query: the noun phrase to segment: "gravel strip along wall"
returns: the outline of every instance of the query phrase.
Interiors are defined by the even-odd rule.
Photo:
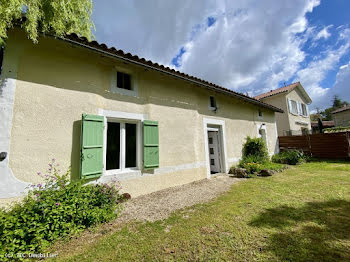
[[[219,195],[221,193],[227,191],[231,188],[231,185],[244,179],[235,178],[224,175],[220,175],[210,179],[206,179],[175,187],[170,188],[132,199],[125,203],[125,206],[120,217],[118,218],[118,222],[124,222],[132,220],[151,221],[160,220],[166,218],[175,210],[201,203],[207,202]]]

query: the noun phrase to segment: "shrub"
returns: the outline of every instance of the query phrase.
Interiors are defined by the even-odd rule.
[[[242,168],[246,169],[248,174],[252,174],[260,172],[263,168],[262,166],[269,161],[267,148],[265,142],[260,138],[251,138],[248,136],[244,145],[243,146],[243,155],[242,159],[239,163],[238,166]]]
[[[302,151],[294,150],[290,150],[288,151],[284,151],[277,154],[272,157],[272,161],[276,163],[279,163],[291,165],[295,165],[301,163],[305,161],[305,157]]]
[[[270,170],[279,172],[280,171],[284,169],[286,167],[282,164],[276,163],[272,163],[268,161],[264,162],[257,162],[251,161],[250,162],[250,158],[246,158],[242,160],[241,160],[239,164],[239,167],[246,169],[249,174],[259,173],[263,170]],[[255,160],[253,159],[255,158],[251,159],[251,160]]]
[[[251,161],[253,158],[255,163],[261,162],[265,162],[269,160],[267,148],[265,142],[260,138],[251,138],[248,136],[244,145],[243,146],[243,159],[251,157],[250,158]]]
[[[110,186],[106,184],[94,184],[84,185],[82,180],[69,182],[70,171],[61,176],[53,159],[53,163],[48,165],[50,166],[48,174],[44,175],[38,174],[44,178],[45,183],[32,186],[28,194],[22,202],[14,205],[10,210],[0,210],[0,233],[1,237],[0,241],[1,259],[5,260],[4,254],[8,253],[12,254],[21,253],[25,254],[39,252],[45,248],[53,241],[59,238],[82,230],[93,225],[111,220],[117,215],[119,197],[117,184]]]
[[[239,166],[237,167],[232,166],[229,171],[229,174],[231,174],[238,178],[250,178],[254,176],[253,173],[249,173],[246,168],[240,167]]]
[[[326,133],[332,133],[345,132],[349,132],[350,130],[350,126],[345,126],[347,127],[339,127],[327,128],[323,130],[325,134]]]

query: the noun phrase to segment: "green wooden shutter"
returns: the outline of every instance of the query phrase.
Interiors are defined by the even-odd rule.
[[[145,169],[151,169],[159,167],[159,137],[158,122],[156,121],[145,120],[143,123],[143,132],[144,150],[143,154],[144,166]]]
[[[81,178],[93,178],[101,176],[103,172],[103,147],[104,125],[104,117],[102,116],[82,114],[82,122],[81,145],[81,173],[80,171]]]

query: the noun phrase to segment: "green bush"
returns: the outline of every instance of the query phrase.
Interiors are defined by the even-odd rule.
[[[272,161],[275,163],[279,163],[283,164],[294,165],[301,163],[305,161],[305,157],[302,151],[294,150],[290,150],[288,151],[284,151],[277,154],[272,157]]]
[[[48,174],[44,175],[38,174],[44,178],[45,183],[32,186],[28,194],[21,203],[16,204],[9,210],[0,209],[0,257],[2,261],[7,259],[4,254],[29,253],[38,253],[50,245],[54,240],[72,233],[75,233],[93,225],[105,222],[115,218],[119,209],[118,201],[122,198],[118,193],[119,187],[115,182],[112,186],[105,184],[95,184],[83,185],[84,181],[69,181],[69,171],[65,174],[61,176],[58,169],[58,164],[54,164],[54,158],[53,163],[48,165],[50,166]]]
[[[260,138],[251,138],[248,136],[244,145],[243,146],[243,159],[247,158],[254,159],[255,164],[256,163],[261,162],[267,162],[269,159],[268,155],[268,151],[265,142]]]
[[[349,132],[350,130],[350,126],[345,126],[347,127],[339,127],[327,128],[323,130],[325,134],[326,133],[332,133],[345,132]]]
[[[264,162],[259,162],[255,161],[256,159],[248,157],[240,161],[239,165],[238,166],[247,170],[247,173],[252,174],[256,173],[260,173],[263,170],[271,170],[279,172],[280,171],[284,169],[286,167],[282,164],[276,163],[272,163],[268,161]]]
[[[241,161],[239,162],[238,166],[246,169],[248,174],[252,174],[260,172],[260,171],[265,168],[263,166],[269,162],[269,160],[267,148],[265,142],[260,138],[251,138],[248,136],[244,145],[243,146],[243,156]]]

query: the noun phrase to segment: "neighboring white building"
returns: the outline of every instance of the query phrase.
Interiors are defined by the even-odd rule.
[[[300,82],[296,82],[287,86],[285,86],[257,96],[254,98],[261,101],[272,105],[282,109],[285,113],[276,113],[276,119],[278,134],[279,136],[292,135],[300,135],[307,132],[311,129],[311,123],[310,119],[308,106],[313,102],[303,87]]]

